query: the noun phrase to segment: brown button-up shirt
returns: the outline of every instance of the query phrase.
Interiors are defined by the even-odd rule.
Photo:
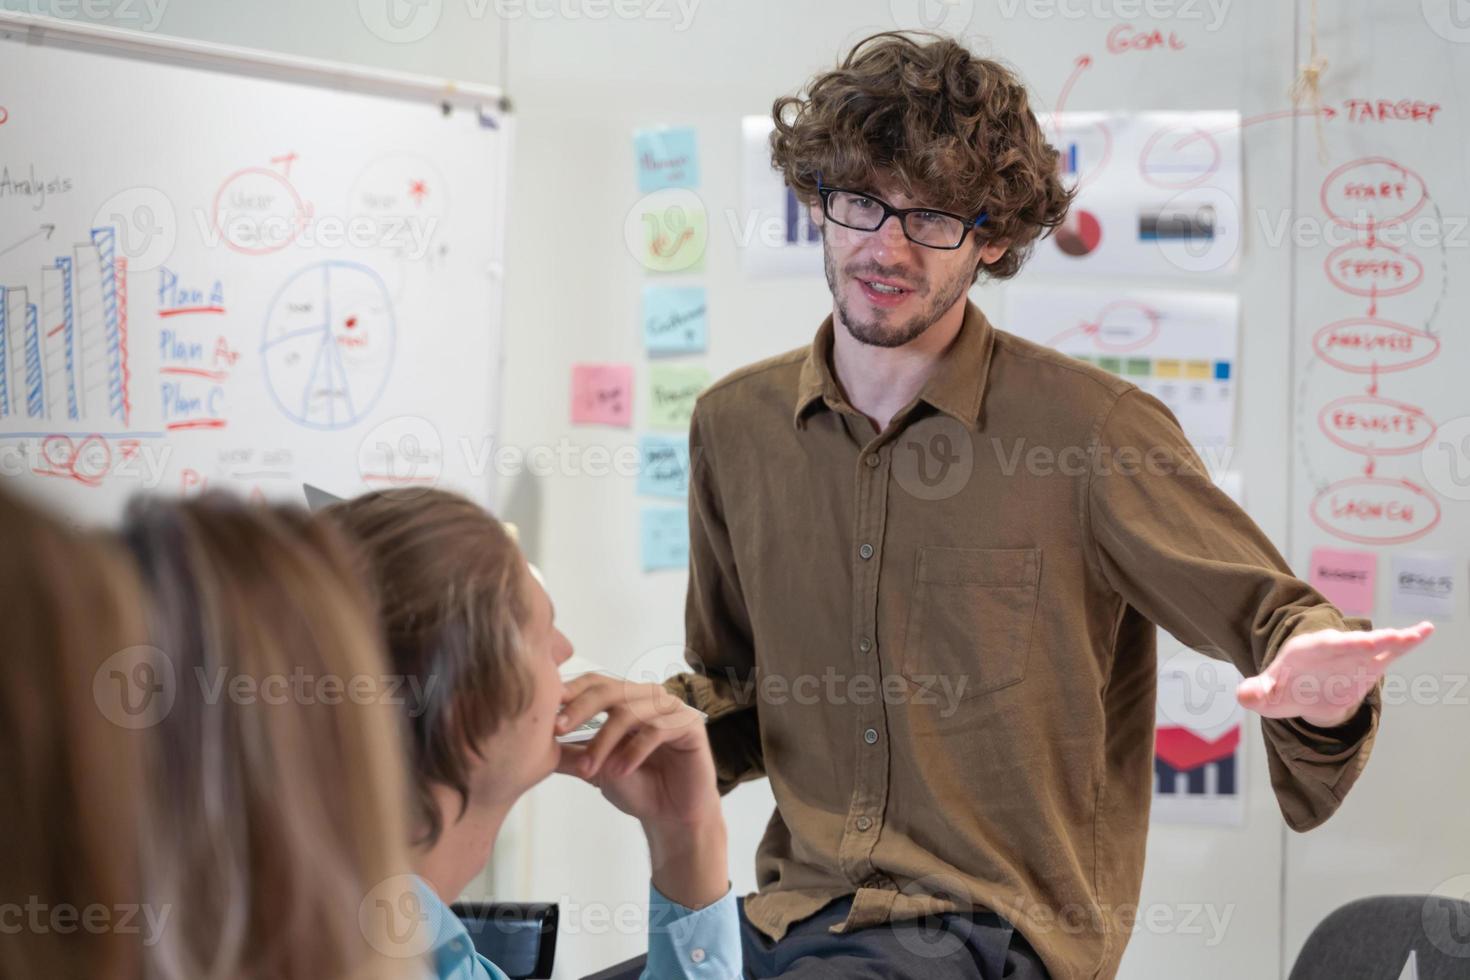
[[[751,922],[773,939],[835,898],[855,896],[841,932],[941,911],[994,910],[1012,921],[1058,978],[1111,977],[1122,957],[1140,892],[1152,782],[1157,623],[1190,646],[1232,663],[1248,676],[1259,673],[1292,635],[1324,628],[1365,629],[1295,577],[1271,542],[1211,479],[1166,406],[1125,380],[992,327],[975,305],[923,391],[880,432],[848,403],[830,367],[834,325],[829,317],[811,345],[737,371],[706,390],[697,403],[691,434],[691,571],[686,618],[689,672],[667,682],[670,689],[707,713],[722,789],[765,774],[778,804],[757,854],[759,892],[744,905]],[[1262,719],[1271,780],[1288,825],[1307,830],[1333,814],[1367,760],[1380,709],[1377,691],[1354,720],[1337,730]]]

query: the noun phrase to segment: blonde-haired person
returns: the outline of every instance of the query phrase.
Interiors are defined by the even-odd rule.
[[[351,558],[334,531],[293,510],[252,505],[214,493],[186,501],[145,500],[131,506],[122,532],[150,594],[155,687],[163,700],[150,728],[142,858],[149,895],[176,908],[162,941],[149,951],[149,976],[167,980],[309,980],[422,977],[425,964],[394,941],[392,923],[405,871],[405,779],[399,718],[388,702],[382,644]]]
[[[108,663],[146,639],[138,610],[141,593],[124,557],[102,537],[73,532],[49,515],[0,489],[0,587],[5,635],[0,704],[0,786],[0,839],[7,843],[0,878],[0,976],[21,978],[86,977],[96,980],[133,980],[141,976],[140,942],[149,942],[167,922],[167,910],[141,904],[134,845],[138,736],[107,711]]]
[[[641,821],[651,855],[649,953],[644,978],[729,980],[742,974],[736,902],[727,877],[727,835],[716,787],[715,770],[701,717],[661,691],[643,686],[629,699],[621,683],[561,682],[558,669],[572,654],[571,644],[555,625],[553,603],[502,523],[468,499],[442,491],[415,488],[371,493],[329,508],[325,516],[348,531],[367,562],[394,671],[422,698],[408,710],[415,794],[415,861],[429,913],[425,920],[436,972],[443,980],[501,980],[505,974],[474,952],[465,929],[446,907],[485,866],[504,818],[519,796],[556,771],[595,783],[615,806]],[[606,710],[609,718],[591,743],[567,747],[557,742],[571,712],[590,716]]]

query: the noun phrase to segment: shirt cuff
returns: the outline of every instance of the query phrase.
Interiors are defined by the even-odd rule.
[[[665,897],[650,883],[649,914],[649,951],[647,965],[642,975],[645,980],[739,980],[743,962],[737,903],[733,889],[729,889],[721,899],[702,909],[690,909]]]

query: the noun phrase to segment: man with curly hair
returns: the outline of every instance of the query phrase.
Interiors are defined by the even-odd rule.
[[[1010,70],[945,38],[888,33],[866,39],[798,96],[776,100],[772,159],[820,226],[833,309],[810,345],[734,372],[699,398],[691,428],[691,572],[686,611],[688,672],[665,687],[707,713],[721,791],[764,774],[778,803],[757,855],[759,892],[742,903],[746,972],[753,977],[888,978],[1113,977],[1137,915],[1152,786],[1157,623],[1190,646],[1232,663],[1249,679],[1233,695],[1260,715],[1272,785],[1289,826],[1306,831],[1333,814],[1366,762],[1379,715],[1378,682],[1388,661],[1425,639],[1431,626],[1373,631],[1297,579],[1265,535],[1211,480],[1166,406],[1125,380],[995,328],[966,295],[977,278],[1015,276],[1036,239],[1062,222],[1071,198],[1022,84]],[[1210,778],[1223,790],[1235,774],[1222,763]]]

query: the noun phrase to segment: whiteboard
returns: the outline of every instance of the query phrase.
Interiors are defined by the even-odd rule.
[[[0,475],[77,517],[109,521],[135,492],[191,493],[221,487],[262,498],[300,501],[303,480],[344,494],[375,487],[437,483],[490,503],[501,350],[501,265],[512,120],[491,106],[446,109],[433,100],[390,97],[99,51],[23,43],[11,37],[0,44]]]

